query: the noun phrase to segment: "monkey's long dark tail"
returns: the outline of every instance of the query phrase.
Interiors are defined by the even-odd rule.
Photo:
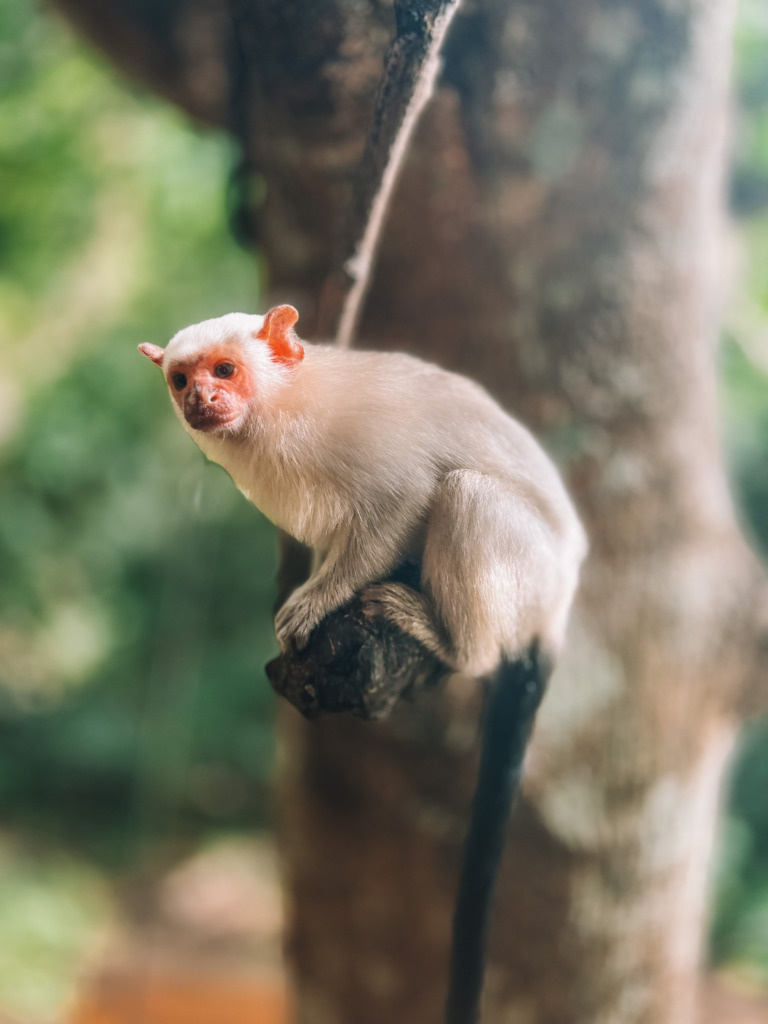
[[[485,708],[480,767],[472,808],[454,916],[449,990],[446,1007],[446,1024],[477,1024],[484,976],[491,905],[511,808],[520,784],[525,753],[535,717],[553,668],[551,660],[535,645],[519,660],[503,662],[491,686]]]

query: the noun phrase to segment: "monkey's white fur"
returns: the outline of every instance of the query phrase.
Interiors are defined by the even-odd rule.
[[[265,342],[255,338],[266,318],[235,313],[185,328],[170,341],[161,363],[167,377],[177,363],[196,359],[210,347],[224,345],[248,364],[255,382],[254,392],[237,423],[215,434],[191,428],[174,402],[182,423],[206,455],[225,468],[243,494],[280,527],[317,551],[316,570],[277,613],[276,628],[281,644],[302,643],[325,615],[363,590],[368,609],[393,619],[456,669],[477,677],[494,671],[502,656],[516,657],[536,639],[555,652],[560,646],[586,545],[584,533],[556,469],[528,431],[504,412],[478,384],[407,355],[343,350],[305,343],[305,358],[291,367],[274,361]],[[422,565],[422,593],[380,581],[406,558]]]

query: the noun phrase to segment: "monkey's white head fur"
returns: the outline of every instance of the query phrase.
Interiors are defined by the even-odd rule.
[[[234,312],[215,318],[209,319],[186,327],[179,331],[172,337],[164,351],[164,367],[169,366],[172,361],[183,362],[195,359],[205,350],[237,340],[243,345],[254,338],[264,325],[265,316]],[[262,346],[254,346],[256,350]]]
[[[231,434],[250,423],[253,413],[265,408],[276,408],[274,398],[291,378],[296,367],[304,358],[304,349],[292,329],[298,315],[292,306],[279,306],[269,310],[266,316],[232,313],[184,328],[172,338],[166,349],[146,344],[139,349],[163,370],[177,414],[190,434]]]

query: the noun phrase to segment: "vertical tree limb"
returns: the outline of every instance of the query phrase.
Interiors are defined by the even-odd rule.
[[[388,207],[416,124],[432,94],[440,67],[440,52],[446,34],[459,7],[460,0],[395,0],[396,35],[387,55],[363,155],[355,180],[341,266],[330,275],[321,300],[319,326],[320,336],[334,336],[337,347],[346,348],[352,344],[373,270]]]

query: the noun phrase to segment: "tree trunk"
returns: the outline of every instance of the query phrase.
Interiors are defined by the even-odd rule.
[[[563,465],[593,543],[567,649],[539,718],[523,799],[514,817],[494,918],[485,1024],[685,1024],[693,1018],[710,856],[723,771],[739,716],[762,696],[753,682],[767,636],[763,579],[738,534],[720,461],[713,361],[721,296],[722,190],[732,0],[466,0],[448,41],[443,85],[424,118],[394,202],[361,332],[366,346],[405,348],[478,378],[531,427]],[[309,726],[288,708],[282,715],[282,819],[290,914],[289,946],[302,1024],[439,1024],[445,991],[452,901],[475,769],[479,693],[470,682],[457,680],[400,708],[385,725],[331,718]],[[381,61],[392,32],[392,8],[383,0],[240,0],[237,7],[248,92],[247,151],[267,185],[257,224],[275,295],[298,305],[309,338],[320,290],[339,236]],[[226,17],[221,0],[176,0],[149,7],[136,1],[58,0],[117,59],[194,113],[220,123],[228,106],[220,93],[202,102],[195,67],[215,67],[225,78]],[[125,56],[121,23],[166,45],[168,64]]]

